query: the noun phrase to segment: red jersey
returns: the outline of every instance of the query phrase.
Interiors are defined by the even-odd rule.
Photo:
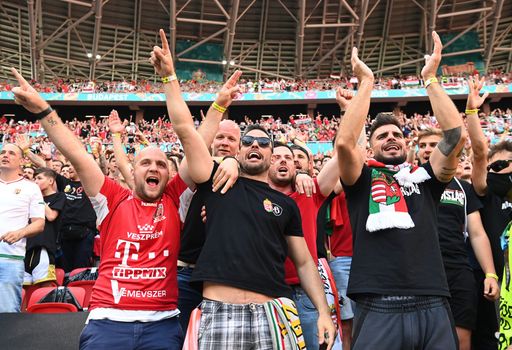
[[[302,221],[302,228],[305,240],[311,255],[316,265],[318,259],[316,242],[317,238],[317,217],[319,209],[326,198],[321,194],[316,177],[314,181],[317,193],[308,198],[305,194],[299,194],[298,192],[294,192],[288,195],[296,202],[300,212]],[[291,259],[288,257],[285,262],[285,282],[290,285],[299,284],[300,282],[296,269]]]
[[[180,237],[180,222],[178,213],[179,197],[185,189],[177,180],[170,181],[167,185],[161,199],[154,203],[147,203],[133,197],[132,191],[124,188],[106,176],[99,194],[93,200],[99,223],[102,257],[99,269],[99,275],[93,290],[90,307],[91,310],[98,307],[131,310],[162,311],[176,309],[178,292],[176,276]]]
[[[329,241],[329,246],[331,253],[334,257],[347,256],[352,256],[353,250],[352,230],[346,201],[345,192],[342,192],[331,201],[330,215],[333,231]]]

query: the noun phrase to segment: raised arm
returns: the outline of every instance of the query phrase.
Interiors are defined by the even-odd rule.
[[[32,143],[27,135],[21,134],[17,134],[15,144],[22,150],[25,157],[26,157],[38,168],[47,166],[45,160],[31,151],[30,147]]]
[[[121,138],[122,138],[125,132],[125,127],[121,121],[118,114],[117,110],[112,110],[109,116],[108,123],[109,129],[111,133],[112,137],[113,148],[117,166],[125,181],[129,188],[132,189],[134,188],[134,183],[132,169],[129,161],[127,156],[124,151]]]
[[[441,59],[442,44],[439,36],[436,32],[432,32],[432,36],[434,41],[434,47],[433,54],[425,56],[426,63],[421,72],[423,79],[426,83],[426,90],[429,97],[433,112],[436,117],[443,132],[443,137],[430,157],[430,161],[434,174],[439,181],[446,182],[451,181],[455,174],[458,162],[458,157],[464,146],[467,137],[463,122],[453,102],[442,88],[441,84],[437,82],[436,75]]]
[[[337,154],[340,171],[340,176],[343,182],[348,185],[354,184],[359,177],[365,160],[362,153],[357,146],[361,133],[364,128],[370,105],[371,92],[374,84],[374,78],[373,73],[359,58],[357,49],[353,47],[351,60],[354,73],[358,79],[359,83],[359,88],[357,93],[349,105],[341,122],[336,139]],[[336,94],[342,94],[339,88]]]
[[[480,91],[484,84],[485,78],[477,79],[471,77],[468,79],[469,93],[466,106],[466,118],[469,137],[471,141],[471,146],[473,150],[472,183],[477,195],[482,196],[486,194],[487,190],[487,180],[486,182],[488,159],[487,160],[488,151],[488,144],[487,139],[482,130],[478,113],[478,109],[483,103],[488,95],[487,91],[483,96],[480,96]]]
[[[207,148],[201,137],[194,127],[193,119],[187,106],[181,95],[180,86],[175,74],[174,66],[166,36],[164,31],[161,28],[159,33],[161,38],[162,48],[155,46],[151,54],[150,61],[153,65],[157,74],[164,80],[164,89],[166,96],[166,102],[169,115],[174,129],[180,140],[188,160],[189,174],[192,180],[196,183],[202,183],[208,180],[214,166]]]
[[[55,110],[53,110],[40,119],[42,125],[50,139],[64,156],[69,160],[77,172],[88,196],[94,196],[98,193],[102,186],[104,181],[104,175],[92,157],[88,154],[80,140],[65,126]],[[12,89],[15,97],[15,102],[21,105],[32,113],[38,114],[52,109],[49,105],[25,79],[14,69],[14,68],[10,69],[18,81],[20,86]]]

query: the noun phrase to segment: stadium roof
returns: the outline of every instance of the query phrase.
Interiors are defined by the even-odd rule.
[[[377,74],[415,74],[421,69],[423,56],[431,45],[430,31],[434,29],[441,33],[466,33],[473,30],[477,32],[479,42],[475,48],[463,51],[482,53],[487,68],[512,71],[512,1],[504,0],[216,0],[0,0],[0,79],[12,78],[7,67],[16,66],[26,75],[50,80],[56,77],[94,78],[100,80],[154,79],[153,70],[147,59],[154,44],[158,44],[157,29],[164,28],[173,42],[187,39],[192,46],[213,43],[222,45],[223,59],[228,63],[223,65],[221,60],[204,60],[203,64],[221,65],[226,72],[240,67],[248,77],[321,78],[342,74],[350,70],[350,48],[356,44],[360,49],[360,55]],[[194,61],[183,51],[173,53],[183,61]],[[460,51],[449,54],[456,56]]]

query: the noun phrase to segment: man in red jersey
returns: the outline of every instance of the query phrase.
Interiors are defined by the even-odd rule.
[[[293,148],[281,143],[274,142],[272,161],[269,171],[268,180],[270,187],[292,198],[296,203],[300,212],[304,237],[313,260],[317,263],[318,259],[317,252],[317,227],[316,222],[319,209],[327,197],[331,193],[339,178],[337,158],[331,159],[323,168],[314,182],[314,193],[310,196],[298,192],[294,187],[297,170],[295,165]],[[292,287],[294,301],[297,306],[307,349],[315,350],[319,348],[317,329],[318,313],[310,299],[300,284],[299,276],[292,260],[288,258],[285,263],[285,282]]]
[[[80,349],[101,349],[112,348],[133,349],[138,348],[179,349],[183,335],[178,319],[176,265],[179,248],[179,234],[180,228],[178,212],[179,196],[184,189],[173,181],[169,182],[169,173],[166,155],[158,148],[148,147],[137,154],[134,163],[134,191],[127,190],[104,175],[92,157],[88,155],[81,143],[63,123],[57,114],[17,71],[12,69],[20,85],[13,89],[16,103],[21,104],[39,120],[54,144],[72,164],[79,175],[86,193],[95,204],[101,235],[102,258],[99,270],[99,276],[93,291],[87,324],[80,338]]]

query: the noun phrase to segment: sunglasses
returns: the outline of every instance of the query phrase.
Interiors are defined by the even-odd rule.
[[[490,171],[491,169],[495,172],[499,172],[508,167],[512,160],[498,160],[492,163],[487,166],[487,171]]]
[[[243,146],[251,146],[255,140],[256,140],[259,146],[263,148],[267,148],[271,145],[271,141],[270,138],[266,137],[255,137],[246,135],[241,138],[241,142]]]

